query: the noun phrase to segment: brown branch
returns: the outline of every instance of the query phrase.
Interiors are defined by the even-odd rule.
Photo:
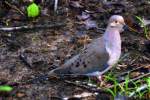
[[[55,24],[51,23],[53,24],[50,24],[46,25],[48,24],[42,25],[30,25],[26,26],[28,25],[24,26],[12,27],[4,27],[0,28],[0,31],[4,31],[9,32],[14,31],[27,30],[37,29],[46,28],[56,28],[67,25],[64,23],[53,23]]]
[[[17,11],[21,14],[25,16],[25,14],[19,9],[14,5],[11,5],[9,2],[5,1],[6,4],[13,9],[15,9]]]
[[[140,79],[146,77],[150,76],[150,72],[145,74],[139,76],[139,77],[134,78],[128,81],[131,82],[132,82]],[[124,81],[124,83],[125,83],[125,82]]]
[[[102,93],[110,93],[106,91],[97,87],[93,87],[86,85],[84,85],[73,82],[66,80],[64,80],[65,83],[79,87],[87,90],[91,92]]]
[[[129,70],[120,74],[116,75],[117,76],[122,76],[132,72],[138,70],[142,68],[146,67],[148,66],[140,66],[142,67],[138,67],[131,70]]]

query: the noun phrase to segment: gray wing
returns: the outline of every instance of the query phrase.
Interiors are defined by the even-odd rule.
[[[109,56],[105,48],[103,39],[101,38],[97,38],[99,39],[96,39],[91,43],[86,46],[79,54],[75,56],[71,59],[66,62],[65,64],[58,68],[52,71],[53,72],[56,74],[85,74],[92,73],[98,71],[102,72],[103,70],[107,69],[108,66],[106,66],[107,64],[107,62],[109,58]]]

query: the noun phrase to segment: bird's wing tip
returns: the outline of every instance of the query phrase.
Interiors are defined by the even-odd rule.
[[[55,70],[56,69],[52,70],[49,72],[48,71],[48,76],[56,76],[58,75],[54,72]]]

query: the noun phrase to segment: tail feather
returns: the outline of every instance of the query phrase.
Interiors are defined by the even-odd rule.
[[[57,68],[53,70],[48,73],[49,76],[56,76],[66,74],[72,74],[70,68],[68,67],[61,67]]]

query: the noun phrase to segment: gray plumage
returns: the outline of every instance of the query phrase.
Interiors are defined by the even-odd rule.
[[[121,43],[120,32],[124,31],[123,30],[123,26],[125,25],[123,17],[119,15],[113,15],[109,20],[108,25],[105,32],[103,36],[99,38],[93,40],[90,44],[86,45],[84,49],[82,49],[80,53],[69,60],[60,67],[57,68],[49,72],[48,75],[68,74],[76,74],[83,75],[81,74],[87,75],[91,75],[98,76],[104,73],[110,69],[118,60],[121,54]]]

